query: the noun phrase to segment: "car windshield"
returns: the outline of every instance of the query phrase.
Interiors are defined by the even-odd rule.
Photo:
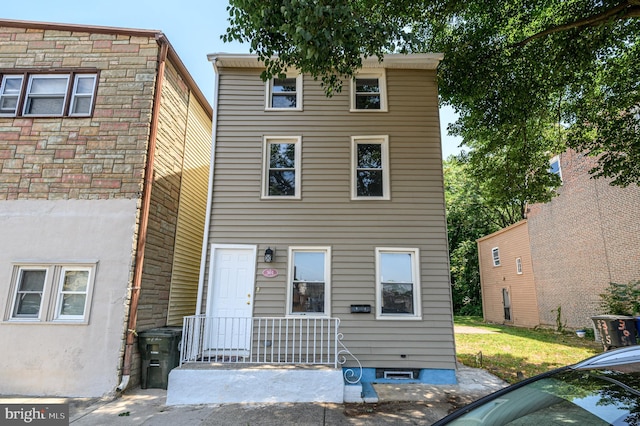
[[[579,425],[640,425],[640,364],[631,364],[620,367],[610,367],[600,370],[565,370],[530,383],[487,402],[449,423],[453,425],[558,425],[574,424]]]

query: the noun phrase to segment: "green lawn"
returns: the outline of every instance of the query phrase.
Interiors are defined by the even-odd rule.
[[[483,323],[481,317],[455,317],[455,325],[476,327],[493,332],[489,334],[476,334],[456,333],[455,337],[458,361],[467,366],[482,368],[510,383],[515,383],[522,378],[530,377],[549,370],[576,362],[596,354],[602,352],[602,345],[594,341],[592,337],[578,338],[574,332],[559,333],[552,330],[542,329],[531,329]]]

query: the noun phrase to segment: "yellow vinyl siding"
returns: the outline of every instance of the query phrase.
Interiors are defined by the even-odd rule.
[[[167,325],[182,325],[182,317],[195,314],[200,262],[202,247],[208,188],[211,136],[211,119],[191,94],[188,114],[183,168],[175,243],[175,252],[173,263]]]

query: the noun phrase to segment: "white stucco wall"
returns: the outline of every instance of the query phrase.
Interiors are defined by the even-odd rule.
[[[75,396],[96,397],[112,392],[117,385],[124,324],[125,306],[130,275],[136,208],[136,200],[62,200],[58,201],[38,200],[0,201],[0,328],[0,341],[2,345],[0,360],[0,394]],[[7,320],[12,299],[10,285],[13,267],[18,262],[60,262],[97,261],[97,265],[88,324],[61,324],[42,322],[19,323]]]

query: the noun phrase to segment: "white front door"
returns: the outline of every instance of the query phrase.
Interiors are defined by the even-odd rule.
[[[230,351],[244,351],[250,349],[251,334],[256,262],[256,246],[240,246],[212,245],[209,286],[207,300],[206,317],[214,317],[209,324],[207,332],[209,348]]]

